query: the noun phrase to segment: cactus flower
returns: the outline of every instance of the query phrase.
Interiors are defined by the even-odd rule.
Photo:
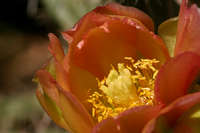
[[[141,11],[132,7],[126,7],[115,3],[111,3],[104,6],[98,7],[83,16],[73,28],[62,33],[63,36],[69,44],[69,48],[66,55],[58,39],[54,34],[49,34],[50,43],[49,50],[53,56],[45,66],[36,73],[38,83],[37,96],[41,104],[50,117],[53,119],[56,124],[72,133],[126,133],[133,132],[137,133],[144,132],[161,132],[159,119],[166,118],[167,126],[171,126],[173,122],[179,118],[185,111],[189,110],[200,101],[200,97],[199,93],[189,94],[188,90],[194,91],[198,90],[197,78],[200,66],[199,59],[197,39],[199,31],[194,28],[199,22],[199,16],[196,5],[188,6],[188,0],[183,0],[180,13],[178,26],[177,43],[175,49],[175,57],[170,58],[169,54],[164,42],[159,36],[153,33],[154,27],[151,18]],[[183,124],[190,121],[189,116],[183,120]],[[182,125],[180,123],[176,130],[178,131]],[[197,18],[189,17],[197,14]]]

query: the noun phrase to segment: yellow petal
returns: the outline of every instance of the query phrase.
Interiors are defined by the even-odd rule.
[[[162,23],[158,28],[158,33],[164,41],[171,57],[175,56],[174,55],[174,51],[176,42],[176,35],[177,29],[178,17],[174,18],[171,18]]]

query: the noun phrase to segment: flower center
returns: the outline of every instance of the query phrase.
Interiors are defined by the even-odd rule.
[[[95,120],[99,122],[109,117],[114,117],[118,115],[120,113],[126,110],[136,106],[147,105],[153,105],[154,103],[154,84],[155,78],[158,72],[158,67],[159,61],[155,59],[142,59],[135,61],[130,57],[125,57],[125,59],[128,63],[127,64],[123,63],[119,63],[116,70],[113,66],[109,73],[107,77],[103,80],[102,81],[98,81],[98,89],[93,90],[91,89],[89,93],[90,93],[89,99],[87,100],[91,105],[92,106],[91,110],[91,114]]]

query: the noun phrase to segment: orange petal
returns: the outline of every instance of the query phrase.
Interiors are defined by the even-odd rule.
[[[200,115],[199,117],[200,104],[198,104],[200,103],[196,104],[185,112],[184,113],[179,119],[174,129],[175,133],[199,133],[200,131]]]
[[[37,97],[40,102],[40,103],[44,109],[56,124],[65,129],[71,132],[72,131],[65,121],[61,113],[61,111],[55,103],[55,102],[52,101],[52,99],[50,99],[47,95],[43,95],[40,91],[41,87],[40,89],[37,89],[36,92]]]
[[[148,123],[145,127],[142,133],[154,133],[154,132],[158,133],[162,133],[167,131],[169,132],[173,132],[177,133],[180,131],[180,127],[182,127],[184,123],[182,123],[184,118],[186,118],[185,113],[195,105],[200,104],[200,92],[197,93],[189,94],[185,96],[179,98],[163,109],[161,111],[158,116],[153,119],[150,121]],[[189,132],[191,131],[190,127],[185,127],[182,129],[184,129]],[[185,125],[188,126],[190,125]],[[196,132],[191,132],[194,133]]]
[[[40,77],[43,78],[41,77],[43,75],[45,75],[42,77],[45,77],[44,79],[40,79],[45,81],[41,81],[44,82],[46,81],[44,80],[50,81],[46,79],[51,79],[52,82],[55,79],[58,83],[63,88],[69,91],[70,88],[69,87],[67,83],[67,74],[62,64],[60,64],[64,61],[58,62],[59,61],[53,58],[52,58],[47,62],[48,63],[44,65],[43,69],[46,70],[46,71],[41,70],[43,71],[41,72],[40,70],[38,73],[39,78]],[[46,73],[44,74],[42,74],[42,75],[40,74],[42,73]],[[41,75],[41,76],[40,76],[39,75]],[[46,76],[47,75],[49,76]]]
[[[71,63],[70,64],[66,63],[63,64],[65,64],[65,68],[67,71],[67,75],[68,81],[67,83],[70,89],[70,92],[74,94],[85,107],[89,110],[90,110],[90,107],[88,102],[87,101],[88,97],[89,99],[89,89],[96,89],[97,87],[97,81],[95,76],[85,70],[82,69],[76,66]]]
[[[98,14],[93,11],[92,11],[88,13],[80,19],[76,25],[70,30],[68,30],[64,32],[62,32],[63,37],[67,40],[70,45],[74,44],[74,45],[79,42],[82,38],[82,36],[86,33],[91,29],[98,26],[103,24],[109,17],[104,15]]]
[[[155,97],[157,102],[162,102],[160,103],[168,104],[177,98],[186,94],[189,92],[190,87],[197,76],[199,72],[200,68],[200,64],[199,59],[200,61],[200,56],[191,52],[186,52],[182,54],[181,54],[170,60],[161,68],[157,76],[155,83]]]
[[[110,133],[134,133],[141,133],[142,130],[146,123],[154,117],[155,117],[162,107],[162,105],[158,105],[160,106],[142,106],[133,108],[122,113],[118,116],[116,118],[110,119],[103,121],[94,128],[94,133],[103,133],[103,131],[106,131]],[[111,129],[110,127],[111,125]]]
[[[58,39],[54,34],[51,33],[48,35],[50,40],[50,44],[48,48],[49,48],[49,50],[54,57],[58,62],[62,62],[62,61],[64,57],[64,51],[61,45],[59,40]]]
[[[114,15],[126,16],[129,17],[134,18],[142,22],[149,30],[154,31],[154,25],[152,19],[146,14],[142,11],[136,8],[132,7],[123,6],[119,4],[115,3],[110,3],[104,6],[98,7],[95,9],[94,10],[95,12],[103,14]]]
[[[125,133],[121,131],[116,121],[112,118],[107,118],[109,119],[104,120],[100,123],[94,128],[93,129],[92,133]]]
[[[70,61],[81,68],[87,70],[93,74],[97,77],[101,79],[107,74],[111,67],[111,64],[115,65],[120,62],[124,62],[124,57],[133,57],[134,59],[143,58],[151,58],[149,59],[155,58],[159,60],[163,63],[167,59],[169,58],[168,52],[163,42],[159,37],[152,33],[147,30],[139,24],[132,19],[126,18],[123,19],[117,18],[111,19],[102,25],[98,27],[91,29],[87,34],[83,36],[81,41],[76,44],[76,47],[70,47],[69,56]]]
[[[65,89],[64,89],[58,84],[57,83],[46,70],[41,70],[37,72],[37,74],[38,78],[44,92],[52,100],[61,110],[60,114],[61,113],[63,117],[63,118],[68,126],[69,129],[76,133],[87,133],[91,130],[94,125],[93,121],[91,117],[88,113],[87,111],[82,104],[78,101],[76,97],[75,97],[69,92]],[[44,105],[46,104],[48,103],[44,103]],[[49,107],[51,106],[45,105]]]
[[[200,28],[198,28],[200,24],[200,15],[199,10],[197,6],[197,5],[194,4],[190,6],[189,7],[188,0],[183,0],[182,3],[179,15],[178,27],[177,34],[177,42],[175,48],[175,55],[176,55],[185,51],[192,51],[198,54],[200,54],[200,47],[199,43],[200,33]]]
[[[60,107],[62,111],[63,115],[64,118],[66,122],[73,131],[75,133],[90,133],[94,124],[94,123],[91,117],[82,105],[72,94],[61,88],[59,89],[60,105],[61,105]]]
[[[120,126],[120,130],[124,133],[124,132],[127,133],[133,132],[136,133],[141,133],[142,130],[146,123],[158,114],[162,107],[162,105],[158,105],[160,106],[144,106],[136,107],[132,109],[126,111],[119,115],[116,119]]]
[[[45,70],[41,70],[43,69],[39,70],[36,74],[39,80],[39,83],[45,94],[47,94],[47,96],[51,98],[56,104],[59,104],[59,97],[57,87],[56,89],[55,82],[56,82],[50,74],[50,73]]]
[[[80,19],[78,23],[70,30],[66,31],[62,33],[64,38],[65,39],[67,40],[69,44],[76,43],[78,43],[81,39],[81,37],[91,29],[101,25],[105,22],[106,22],[110,15],[121,16],[121,17],[124,16],[136,19],[136,20],[140,21],[148,28],[153,32],[154,26],[152,19],[147,15],[143,12],[135,8],[131,7],[127,7],[120,5],[116,3],[111,3],[104,6],[98,7],[92,11],[88,13]]]
[[[199,133],[199,129],[198,132],[192,131],[194,130],[190,127],[189,127],[187,123],[182,123],[178,125],[177,124],[174,130],[174,133]],[[190,124],[191,124],[191,123],[190,122]]]
[[[63,89],[70,91],[70,88],[67,82],[68,79],[67,74],[67,73],[64,68],[63,65],[62,66],[59,62],[55,61],[56,75],[56,80],[60,86],[62,86]]]

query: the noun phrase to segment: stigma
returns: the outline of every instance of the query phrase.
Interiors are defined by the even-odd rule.
[[[141,59],[136,61],[134,60],[130,57],[125,57],[124,59],[126,63],[118,63],[116,68],[112,66],[112,67],[107,77],[106,77],[101,81],[97,80],[98,82],[98,88],[96,89],[90,89],[89,96],[87,102],[90,103],[91,107],[91,111],[90,111],[93,118],[98,122],[99,122],[109,117],[114,117],[118,115],[120,113],[124,111],[133,107],[145,105],[153,105],[154,103],[154,84],[155,78],[158,72],[159,61],[155,59]]]

